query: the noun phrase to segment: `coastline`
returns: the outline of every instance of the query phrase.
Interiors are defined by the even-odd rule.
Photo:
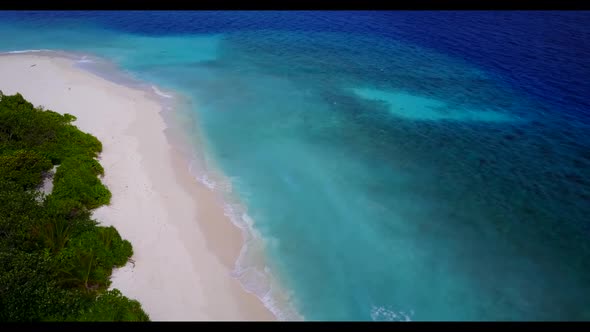
[[[161,113],[163,107],[156,97],[145,91],[110,81],[77,67],[75,60],[57,55],[36,53],[0,54],[0,88],[6,95],[19,92],[36,106],[40,105],[60,113],[70,113],[78,118],[74,124],[82,130],[94,134],[103,144],[103,151],[99,158],[105,169],[104,183],[113,194],[111,205],[95,209],[92,216],[102,224],[115,226],[124,239],[128,240],[133,244],[135,262],[113,272],[111,288],[117,288],[125,295],[138,301],[154,321],[227,320],[275,320],[274,316],[255,295],[244,290],[237,278],[232,277],[232,269],[241,252],[244,240],[240,229],[233,224],[225,213],[223,203],[206,185],[195,180],[187,167],[188,162],[179,145],[181,138],[174,135]]]

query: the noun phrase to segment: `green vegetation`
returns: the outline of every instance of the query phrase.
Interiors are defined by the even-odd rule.
[[[58,167],[53,181],[54,185],[52,195],[59,199],[72,199],[91,209],[110,203],[111,194],[96,176],[104,174],[103,169],[96,159],[88,156],[75,156],[63,160],[62,164]]]
[[[149,321],[148,317],[138,302],[125,297],[117,290],[108,290],[112,268],[124,266],[133,254],[131,243],[122,239],[115,228],[99,226],[91,217],[90,210],[110,202],[111,194],[98,177],[105,173],[97,158],[103,147],[94,136],[82,132],[71,123],[77,119],[73,116],[36,108],[19,94],[5,97],[0,90],[0,321]],[[57,165],[52,193],[45,195],[38,191],[47,172]]]

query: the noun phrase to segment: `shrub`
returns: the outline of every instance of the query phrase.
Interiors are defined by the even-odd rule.
[[[53,182],[54,184],[53,191],[51,195],[58,199],[70,199],[78,202],[87,208],[92,209],[110,203],[111,193],[101,182],[97,175],[103,174],[104,170],[96,160],[91,157],[80,155],[65,159],[57,169]]]
[[[89,291],[108,287],[111,284],[109,278],[112,272],[113,267],[120,267],[126,264],[128,260],[132,255],[132,248],[129,242],[121,238],[116,229],[112,227],[94,227],[90,230],[82,233],[78,236],[71,239],[66,250],[62,251],[58,256],[62,281],[70,286]]]
[[[24,189],[30,189],[40,186],[44,173],[52,168],[52,162],[34,151],[18,150],[13,152],[0,155],[0,179],[14,182]]]
[[[91,135],[80,131],[71,123],[77,119],[69,114],[61,115],[52,111],[34,107],[19,94],[7,96],[0,92],[0,321],[57,321],[70,320],[93,321],[147,321],[148,317],[138,302],[123,297],[118,290],[107,291],[113,267],[124,265],[133,253],[131,243],[122,239],[114,227],[98,227],[89,210],[110,202],[111,194],[98,178],[105,171],[95,158],[102,149],[100,141]],[[41,182],[43,174],[53,166],[59,165],[55,174],[53,192],[45,197],[35,190]]]
[[[98,296],[92,304],[87,309],[83,311],[76,317],[71,317],[66,320],[94,322],[109,321],[131,321],[142,322],[149,321],[149,317],[142,309],[140,304],[135,300],[131,300],[123,296],[118,289],[113,289]]]
[[[11,250],[9,251],[0,252],[0,321],[34,321],[39,320],[44,308],[53,304],[51,293],[55,292],[56,286],[54,281],[55,277],[52,267],[52,263],[49,256]]]
[[[29,245],[31,228],[39,222],[43,215],[43,212],[36,200],[39,196],[37,192],[25,191],[20,186],[13,182],[9,182],[0,180],[0,250],[17,249],[22,249]]]

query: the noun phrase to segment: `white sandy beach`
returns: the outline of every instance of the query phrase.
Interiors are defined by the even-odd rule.
[[[116,84],[73,66],[74,62],[66,58],[32,54],[0,55],[0,89],[6,94],[20,93],[35,105],[61,113],[69,113],[78,117],[75,126],[96,136],[104,145],[100,160],[105,170],[103,181],[113,193],[111,204],[95,210],[94,217],[103,224],[115,226],[122,236],[133,244],[135,262],[113,272],[112,287],[120,289],[124,295],[139,301],[153,321],[224,320],[274,320],[273,316],[254,295],[246,292],[230,274],[242,244],[241,233],[224,214],[222,202],[208,188],[194,180],[189,173],[186,160],[170,142],[165,132],[166,124],[160,113],[162,105],[143,91]]]

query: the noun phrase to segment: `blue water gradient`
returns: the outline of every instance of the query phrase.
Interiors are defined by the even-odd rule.
[[[590,104],[590,13],[582,12],[249,12],[0,12],[0,50],[50,49],[71,51],[108,60],[133,77],[179,93],[188,99],[187,116],[199,129],[193,137],[197,154],[207,156],[195,175],[230,191],[227,207],[263,241],[267,268],[250,274],[247,259],[238,263],[238,273],[247,288],[256,292],[282,319],[296,319],[290,307],[306,320],[590,320]],[[278,301],[279,290],[268,292],[268,274],[273,276],[289,296],[288,303]],[[225,177],[215,177],[211,164],[221,169]]]

